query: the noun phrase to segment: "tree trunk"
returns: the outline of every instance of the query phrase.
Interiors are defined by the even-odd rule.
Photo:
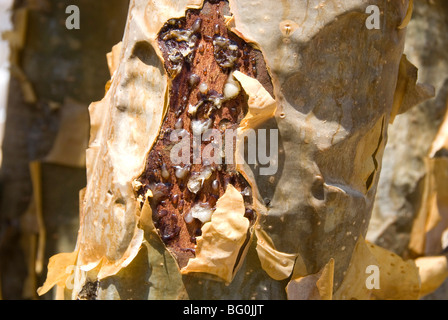
[[[371,1],[371,8],[362,0],[340,1],[162,1],[132,0],[123,41],[108,55],[112,78],[105,97],[90,106],[91,134],[87,157],[87,187],[81,193],[80,228],[75,252],[55,255],[50,261],[47,281],[38,292],[42,294],[57,284],[60,297],[79,299],[386,299],[416,299],[422,294],[416,265],[364,240],[367,231],[378,183],[389,123],[412,105],[431,96],[431,88],[416,83],[415,68],[403,55],[406,26],[412,13],[412,1]],[[381,274],[381,288],[367,286],[367,273],[373,265]]]
[[[76,244],[76,233],[79,227],[79,190],[85,186],[85,149],[87,145],[89,127],[88,106],[91,101],[99,99],[104,95],[104,86],[110,76],[105,55],[122,36],[128,7],[126,0],[96,1],[85,0],[77,1],[80,12],[81,27],[78,31],[66,29],[66,9],[73,1],[58,1],[38,0],[34,1],[15,1],[13,11],[14,30],[2,36],[11,42],[11,74],[4,140],[2,145],[3,157],[1,172],[0,213],[0,281],[4,299],[26,299],[37,298],[36,290],[44,281],[49,257],[60,252],[73,250]]]
[[[405,52],[409,59],[414,62],[419,69],[419,80],[435,86],[435,97],[411,109],[398,117],[389,130],[389,137],[383,160],[383,172],[380,179],[367,239],[404,257],[411,258],[440,255],[447,245],[446,240],[441,239],[444,231],[448,228],[448,216],[443,207],[444,187],[439,181],[436,189],[433,180],[436,175],[438,180],[443,181],[446,170],[442,164],[445,160],[443,150],[438,140],[443,140],[446,133],[440,128],[448,109],[447,101],[448,95],[448,55],[445,50],[448,44],[447,31],[448,2],[444,1],[416,1],[413,17],[407,29]],[[433,298],[448,299],[448,282]],[[434,196],[439,199],[439,205],[432,206]],[[439,217],[430,222],[430,217]]]

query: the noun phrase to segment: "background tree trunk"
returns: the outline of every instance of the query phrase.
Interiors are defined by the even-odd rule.
[[[14,1],[15,32],[4,36],[14,42],[22,31],[25,36],[22,47],[13,46],[11,61],[12,78],[10,83],[5,132],[3,144],[3,159],[1,171],[0,234],[0,265],[1,285],[4,299],[37,298],[36,289],[44,281],[49,257],[59,252],[74,250],[79,223],[79,209],[78,192],[86,185],[85,172],[84,150],[88,137],[88,104],[104,95],[104,86],[110,76],[105,55],[122,36],[128,7],[128,1],[77,1],[81,14],[81,30],[69,30],[65,27],[66,9],[73,1]],[[36,169],[33,181],[36,187],[40,185],[43,223],[39,224],[34,199],[38,192],[33,186],[30,165],[34,160]],[[56,145],[66,145],[65,149],[57,151]]]
[[[427,196],[424,191],[425,181],[432,174],[426,162],[435,156],[430,154],[433,143],[438,135],[442,123],[447,111],[448,87],[447,77],[448,71],[448,56],[445,49],[447,45],[447,26],[448,4],[443,1],[415,1],[415,7],[413,17],[407,29],[405,53],[408,57],[419,69],[419,81],[433,85],[436,91],[435,97],[415,107],[398,117],[394,123],[389,129],[389,137],[384,156],[383,167],[369,229],[368,240],[389,249],[403,257],[410,258],[438,255],[443,251],[441,237],[441,232],[448,228],[445,211],[441,210],[441,220],[434,229],[437,234],[432,235],[432,241],[426,241],[426,248],[417,249],[410,244],[413,227],[420,211],[424,211]],[[448,299],[448,293],[446,283],[433,298],[440,299]],[[415,236],[425,242],[426,231]],[[444,167],[439,167],[436,175],[444,175]]]

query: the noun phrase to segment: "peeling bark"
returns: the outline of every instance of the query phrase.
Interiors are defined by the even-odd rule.
[[[109,77],[105,55],[122,36],[128,7],[127,1],[97,1],[83,0],[77,1],[81,14],[81,30],[68,30],[65,25],[66,14],[64,9],[73,2],[66,0],[57,1],[34,0],[30,1],[14,1],[14,30],[4,35],[11,45],[11,78],[7,108],[4,140],[2,144],[3,159],[0,176],[0,270],[2,299],[26,299],[37,298],[36,290],[44,281],[49,257],[59,252],[73,250],[79,226],[79,189],[85,187],[85,150],[88,140],[88,103],[104,96],[104,85]],[[41,215],[38,219],[36,210],[36,196],[40,192]],[[34,176],[30,169],[31,161],[35,167],[40,167],[40,176]],[[52,298],[50,294],[41,298],[46,299]],[[35,188],[36,184],[40,186],[40,191]]]
[[[447,40],[445,36],[447,30],[446,21],[448,7],[445,1],[414,1],[414,12],[413,17],[407,28],[405,55],[419,68],[418,77],[419,81],[431,84],[435,89],[435,97],[416,106],[397,116],[393,124],[389,128],[389,138],[384,157],[383,169],[367,238],[378,245],[389,249],[405,258],[417,258],[416,262],[427,259],[431,261],[443,258],[444,248],[443,232],[448,227],[444,204],[445,200],[443,182],[446,170],[444,148],[448,90],[447,67],[448,56],[446,52]],[[446,281],[438,292],[426,299],[446,299],[448,285]],[[421,279],[428,278],[424,274]],[[443,271],[440,275],[443,280]]]
[[[303,297],[322,299],[341,298],[417,298],[420,290],[417,269],[414,264],[364,241],[376,193],[389,122],[411,104],[428,98],[428,93],[410,76],[415,70],[402,58],[407,22],[413,1],[369,1],[382,8],[381,29],[376,31],[365,28],[367,1],[233,1],[158,1],[133,0],[117,66],[104,100],[90,105],[92,129],[87,158],[87,186],[82,195],[81,226],[78,238],[74,288],[59,286],[66,297],[77,298],[98,280],[97,298],[177,299],[279,299]],[[264,175],[259,157],[257,164],[241,163],[224,168],[201,162],[188,166],[176,167],[169,155],[170,143],[168,137],[174,129],[184,130],[188,136],[205,127],[220,129],[225,118],[224,129],[238,128],[234,158],[244,146],[243,135],[252,129],[259,135],[267,129],[275,129],[279,138],[275,162],[278,168],[274,174]],[[370,261],[377,263],[388,276],[385,291],[365,294],[359,272]],[[47,290],[60,276],[56,269],[49,272]],[[391,263],[402,266],[398,272],[389,272]],[[144,285],[134,286],[137,279],[144,279]],[[211,143],[202,141],[201,151]]]

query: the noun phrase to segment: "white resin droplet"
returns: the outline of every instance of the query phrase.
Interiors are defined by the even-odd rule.
[[[219,182],[218,180],[214,180],[212,183],[212,188],[214,191],[218,191],[219,187]]]
[[[191,213],[192,217],[197,219],[201,221],[203,223],[210,221],[212,216],[213,212],[208,203],[200,203],[202,204],[197,204],[191,208]]]
[[[168,179],[170,176],[169,171],[168,171],[166,166],[164,163],[161,168],[161,174],[164,180],[165,178],[165,180]]]
[[[193,120],[191,123],[191,124],[193,135],[197,136],[202,135],[205,131],[211,127],[213,123],[211,119],[208,119],[204,121],[198,120]]]
[[[179,130],[183,128],[183,122],[182,118],[179,118],[175,124],[175,129]]]
[[[193,220],[194,219],[190,210],[184,217],[185,222],[187,223],[191,223]]]
[[[204,94],[206,94],[208,90],[208,87],[206,83],[201,83],[199,86],[199,91]]]
[[[228,79],[225,85],[224,86],[224,98],[227,100],[235,98],[239,95],[241,88],[238,82],[234,79],[233,75],[229,75]]]
[[[184,168],[177,166],[176,169],[175,174],[178,179],[185,179],[189,171],[188,168]]]
[[[213,171],[210,167],[206,167],[202,172],[198,173],[197,172],[193,174],[192,175],[187,183],[187,186],[190,191],[191,192],[196,194],[200,191],[202,187],[205,180],[209,179],[213,172]]]

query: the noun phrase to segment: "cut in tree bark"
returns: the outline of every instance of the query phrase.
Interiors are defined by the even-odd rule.
[[[281,1],[161,1],[133,0],[131,4],[124,39],[109,58],[113,75],[105,99],[90,106],[91,135],[87,158],[87,188],[81,192],[81,223],[76,251],[54,256],[50,262],[47,280],[40,290],[41,294],[58,284],[59,297],[86,299],[369,299],[410,299],[420,297],[419,272],[413,261],[408,261],[364,240],[376,192],[389,123],[399,113],[429,96],[427,88],[416,83],[413,66],[402,56],[407,22],[412,12],[412,1]],[[266,162],[258,155],[256,163],[238,161],[234,164],[199,161],[191,153],[184,164],[173,161],[172,133],[176,129],[189,138],[207,128],[222,132],[237,128],[234,147],[226,158],[242,159],[245,135],[255,132],[258,138],[267,130],[279,139],[268,144],[276,170],[267,174]],[[381,289],[375,291],[366,287],[366,269],[377,265],[382,275]],[[380,29],[366,28],[366,8],[370,3],[381,8]],[[203,154],[218,139],[207,138],[195,142]]]

